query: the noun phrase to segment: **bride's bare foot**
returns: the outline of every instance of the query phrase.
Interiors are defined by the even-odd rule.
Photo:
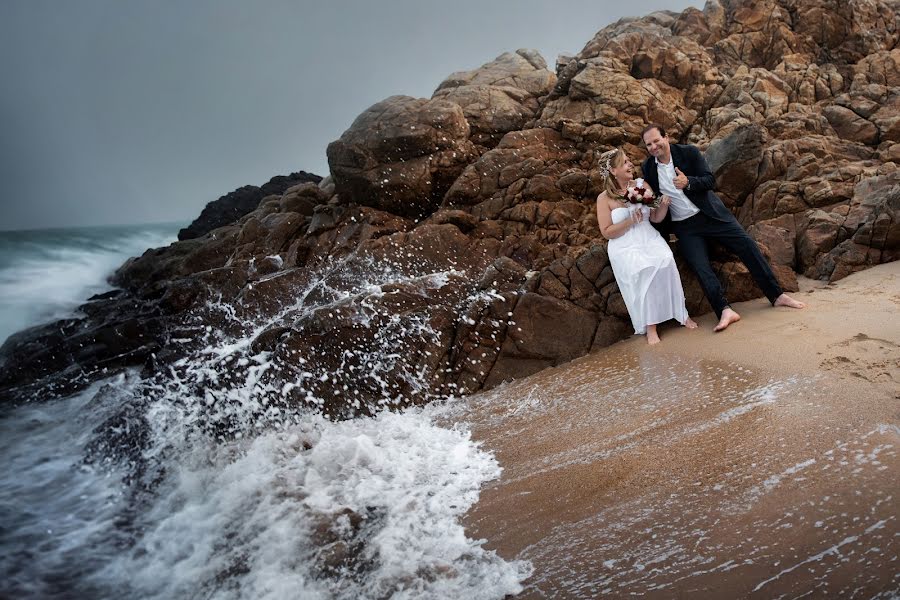
[[[658,335],[656,325],[648,325],[647,328],[647,332],[646,332],[648,344],[653,345],[659,343],[660,339]]]
[[[773,302],[773,306],[784,306],[792,308],[801,309],[805,307],[805,303],[799,301],[794,299],[783,293]]]
[[[730,308],[726,307],[723,311],[720,319],[714,330],[716,332],[722,331],[727,328],[731,324],[740,320],[740,315]]]
[[[696,329],[699,325],[695,322],[689,317],[688,317],[683,326],[689,329]]]

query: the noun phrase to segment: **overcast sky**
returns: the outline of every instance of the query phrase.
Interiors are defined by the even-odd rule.
[[[274,175],[300,170],[328,175],[325,150],[365,108],[395,93],[429,98],[439,83],[453,71],[475,69],[504,52],[524,48],[538,49],[552,70],[559,53],[577,53],[602,27],[624,16],[640,16],[659,9],[679,10],[703,3],[674,0],[589,1],[501,0],[398,0],[261,1],[205,0],[0,0],[0,121],[0,230],[192,220],[206,203],[244,184],[260,185]]]

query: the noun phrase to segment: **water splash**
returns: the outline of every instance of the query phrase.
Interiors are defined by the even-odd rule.
[[[24,578],[44,582],[43,595],[54,596],[53,580],[67,577],[69,587],[95,596],[277,598],[288,596],[332,598],[431,597],[499,598],[518,591],[531,566],[525,561],[506,562],[466,536],[459,519],[476,500],[482,483],[500,475],[496,460],[473,443],[466,429],[435,426],[431,408],[416,408],[435,396],[428,379],[439,365],[409,350],[441,342],[430,308],[432,296],[449,297],[464,307],[481,295],[454,270],[429,271],[352,256],[288,284],[292,292],[274,308],[239,298],[228,303],[217,297],[187,316],[168,341],[179,350],[156,358],[157,373],[143,379],[134,375],[98,391],[90,404],[111,406],[91,435],[81,434],[81,444],[63,451],[95,480],[115,481],[118,494],[112,516],[91,525],[101,533],[98,547],[118,549],[74,574],[62,563],[21,567]],[[321,322],[354,328],[356,347],[336,350]],[[335,414],[337,405],[367,417],[335,422],[323,413]],[[80,547],[84,540],[65,535],[47,553],[59,556],[62,546]],[[399,313],[386,301],[403,294],[417,309]],[[93,490],[81,501],[86,507],[96,500]],[[274,285],[280,274],[254,285]],[[316,344],[299,343],[318,334]],[[60,423],[47,430],[59,434]]]

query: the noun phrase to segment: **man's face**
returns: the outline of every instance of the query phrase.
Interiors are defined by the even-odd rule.
[[[665,163],[669,162],[670,152],[669,140],[668,136],[662,136],[658,129],[654,128],[646,132],[642,138],[649,154]]]

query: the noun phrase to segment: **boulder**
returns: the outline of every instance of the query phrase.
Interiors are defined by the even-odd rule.
[[[468,163],[475,158],[475,148],[469,140],[470,128],[462,108],[456,103],[439,98],[431,100],[417,99],[406,96],[392,96],[374,105],[361,114],[339,140],[328,145],[327,154],[336,192],[341,198],[352,199],[353,203],[369,206],[405,217],[420,218],[428,215],[438,207],[444,194]]]
[[[878,128],[871,122],[865,119],[850,109],[837,105],[825,107],[823,113],[836,132],[841,138],[859,142],[865,144],[872,145],[877,142],[879,134]]]
[[[784,215],[777,218],[758,222],[751,226],[748,231],[755,240],[766,248],[771,265],[779,265],[792,268],[796,265],[795,247],[796,232],[793,215]]]
[[[596,328],[597,318],[588,311],[574,307],[561,300],[533,293],[526,293],[518,299],[511,318],[513,323],[490,372],[484,383],[484,387],[491,387],[504,381],[529,375],[550,366],[557,365],[587,353],[591,347]]]
[[[534,50],[521,49],[514,52],[507,52],[476,70],[453,73],[439,85],[432,98],[440,98],[454,102],[462,108],[470,128],[470,139],[476,144],[489,148],[496,146],[505,133],[523,128],[526,122],[534,118],[539,108],[541,99],[549,94],[556,83],[556,75],[547,69],[545,60]]]

